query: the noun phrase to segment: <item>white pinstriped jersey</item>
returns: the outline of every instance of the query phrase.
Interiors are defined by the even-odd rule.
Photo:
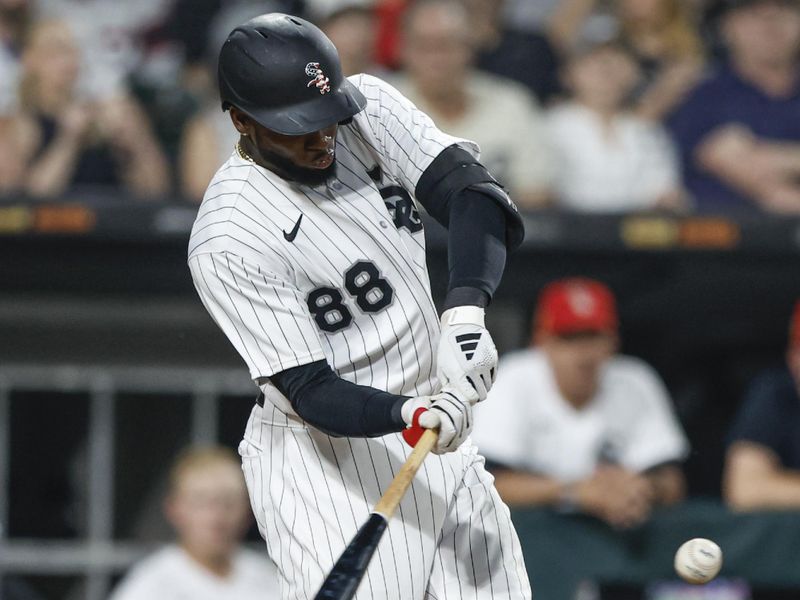
[[[357,530],[411,450],[397,433],[377,438],[335,438],[305,424],[268,379],[271,374],[324,358],[343,379],[398,394],[419,395],[432,393],[436,386],[434,358],[439,336],[439,318],[431,297],[422,227],[413,194],[421,174],[443,149],[457,142],[478,156],[475,144],[446,135],[391,86],[369,75],[351,77],[368,101],[366,108],[338,130],[336,145],[337,174],[329,183],[313,187],[292,183],[234,153],[212,179],[198,213],[189,244],[189,266],[201,300],[248,365],[252,378],[260,383],[266,399],[264,407],[254,406],[240,449],[253,511],[281,578],[282,598],[312,598],[333,563]],[[531,597],[520,549],[510,519],[470,441],[449,455],[429,456],[389,525],[359,589],[357,599],[481,598],[522,599]]]
[[[245,360],[254,380],[325,357],[340,377],[394,393],[416,395],[432,391],[434,383],[433,354],[438,340],[439,318],[431,297],[425,258],[424,231],[411,195],[422,172],[443,148],[458,142],[478,153],[475,145],[442,133],[395,90],[377,78],[365,75],[352,78],[367,98],[367,107],[355,116],[350,125],[339,127],[336,144],[337,175],[331,182],[315,187],[296,185],[234,153],[211,181],[194,225],[189,246],[189,262],[196,287],[207,309]],[[285,411],[292,410],[270,385],[266,390],[267,397]],[[292,242],[285,239],[295,227],[299,226]]]

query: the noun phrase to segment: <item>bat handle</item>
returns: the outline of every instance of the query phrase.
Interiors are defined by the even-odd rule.
[[[438,439],[438,430],[427,429],[420,438],[406,461],[372,511],[381,515],[388,521],[396,509],[412,482],[418,470],[428,453],[433,449]]]

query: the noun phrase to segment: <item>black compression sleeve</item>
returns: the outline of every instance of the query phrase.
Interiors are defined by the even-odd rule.
[[[445,310],[459,305],[470,304],[485,307],[499,284],[505,267],[506,255],[506,220],[504,210],[495,202],[482,193],[468,188],[460,192],[450,204],[449,217],[448,257],[449,265],[449,291],[445,301]]]
[[[287,397],[299,417],[329,435],[353,437],[375,437],[402,430],[406,427],[401,415],[402,404],[408,398],[365,386],[355,384],[339,378],[324,359],[285,370],[270,377],[271,381],[282,394]]]
[[[480,162],[475,159],[468,151],[456,144],[443,149],[421,175],[415,190],[416,199],[423,205],[428,213],[446,228],[450,229],[450,220],[454,206],[460,198],[460,193],[467,189],[480,192],[503,209],[506,221],[505,242],[509,251],[513,251],[522,243],[524,236],[524,225],[517,208],[504,190]]]

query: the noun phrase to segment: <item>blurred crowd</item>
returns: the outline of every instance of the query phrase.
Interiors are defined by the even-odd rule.
[[[0,0],[0,194],[55,199],[82,187],[112,188],[108,198],[165,199],[178,197],[198,203],[211,176],[232,152],[237,134],[217,101],[215,62],[221,42],[234,26],[265,11],[288,12],[317,22],[337,45],[346,75],[367,71],[389,80],[433,118],[443,131],[478,141],[484,162],[523,208],[551,207],[592,213],[649,210],[708,213],[800,213],[800,92],[797,79],[800,42],[800,0],[332,0]]]
[[[619,353],[620,326],[614,293],[602,282],[580,276],[552,281],[542,290],[533,317],[529,347],[501,356],[497,378],[485,406],[478,406],[473,437],[494,476],[499,495],[511,506],[548,506],[564,512],[585,512],[621,530],[646,522],[655,508],[683,501],[687,491],[684,465],[691,448],[675,411],[675,404],[659,375],[646,361]],[[788,320],[788,342],[783,363],[761,371],[751,381],[723,442],[725,459],[720,478],[723,499],[732,510],[800,510],[800,300]],[[708,444],[698,452],[712,451]]]

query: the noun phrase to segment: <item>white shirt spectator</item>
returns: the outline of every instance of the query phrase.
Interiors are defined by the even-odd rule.
[[[140,0],[124,2],[108,0],[38,0],[37,8],[41,17],[63,20],[69,24],[82,50],[83,62],[81,88],[88,99],[104,99],[126,89],[126,77],[139,66],[143,59],[143,52],[141,35],[149,29],[156,27],[165,21],[173,4],[173,0]]]
[[[622,212],[653,209],[661,196],[680,188],[680,177],[677,157],[671,141],[662,127],[629,114],[621,114],[615,117],[610,124],[604,124],[596,113],[576,103],[568,103],[551,109],[547,114],[546,121],[556,166],[554,189],[559,206],[583,212]]]
[[[688,451],[687,440],[672,410],[667,391],[655,371],[639,359],[618,355],[609,360],[602,373],[598,394],[583,410],[576,410],[560,394],[546,356],[539,349],[528,349],[507,355],[499,363],[498,378],[486,401],[477,406],[473,439],[482,454],[491,460],[515,469],[524,470],[566,482],[581,480],[591,475],[601,459],[641,472],[661,464],[684,459]]]
[[[552,161],[542,114],[534,97],[521,85],[504,78],[476,72],[469,76],[467,86],[468,104],[465,114],[457,120],[446,119],[422,98],[407,78],[402,77],[391,81],[406,96],[424,112],[429,115],[440,129],[453,136],[473,140],[480,146],[480,161],[499,182],[510,189],[512,195],[539,192],[549,187],[552,174]]]
[[[276,600],[280,597],[278,579],[274,565],[271,561],[254,552],[242,550],[234,557],[231,576],[224,579],[216,576],[199,565],[180,547],[172,545],[161,550],[134,566],[111,596],[111,600]]]

